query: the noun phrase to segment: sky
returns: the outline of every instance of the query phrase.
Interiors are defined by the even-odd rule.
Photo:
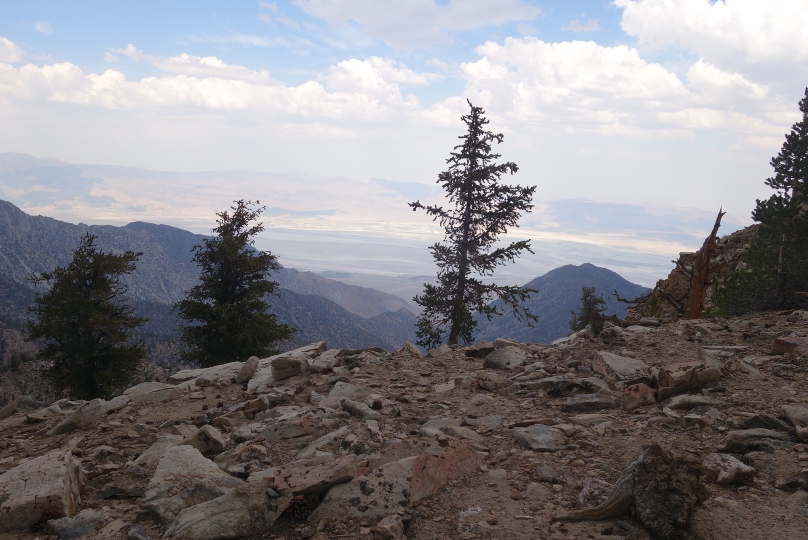
[[[519,234],[586,250],[565,260],[581,262],[593,250],[626,250],[637,269],[653,259],[657,273],[678,250],[698,248],[719,206],[727,211],[725,231],[748,224],[755,199],[768,197],[769,161],[800,114],[796,106],[808,83],[808,2],[780,0],[640,0],[537,2],[525,0],[303,0],[260,2],[22,2],[0,1],[0,153],[18,153],[74,164],[97,181],[87,187],[96,199],[87,205],[69,188],[0,175],[0,195],[29,211],[87,222],[154,220],[190,227],[209,223],[224,201],[261,196],[274,213],[273,228],[409,239],[436,234],[424,215],[406,217],[392,206],[411,196],[437,196],[434,184],[463,128],[460,118],[468,109],[467,100],[485,109],[492,129],[506,135],[496,151],[520,167],[510,182],[537,186],[536,209]],[[152,171],[173,171],[173,185],[150,183]],[[50,191],[62,198],[62,205],[31,195]]]

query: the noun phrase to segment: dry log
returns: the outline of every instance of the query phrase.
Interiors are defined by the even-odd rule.
[[[668,540],[687,538],[690,519],[695,507],[708,498],[709,494],[699,479],[704,469],[700,462],[690,459],[684,459],[672,456],[663,451],[659,445],[654,444],[647,447],[638,459],[631,464],[617,481],[611,493],[603,504],[591,508],[553,517],[553,521],[590,521],[607,519],[625,514],[633,507],[640,522],[657,538]]]

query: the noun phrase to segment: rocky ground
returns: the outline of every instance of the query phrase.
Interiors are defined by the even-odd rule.
[[[40,403],[22,397],[0,411],[0,539],[89,538],[259,539],[396,538],[424,539],[645,538],[755,539],[808,538],[808,312],[780,312],[738,318],[667,322],[647,319],[625,329],[607,324],[598,338],[584,331],[549,345],[521,344],[505,340],[463,348],[442,347],[424,358],[414,347],[391,353],[380,350],[340,351],[316,344],[271,358],[177,373],[166,383],[146,382],[109,401]],[[553,520],[580,511],[598,521]]]

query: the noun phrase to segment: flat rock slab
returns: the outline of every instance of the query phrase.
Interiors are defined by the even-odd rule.
[[[711,361],[694,361],[667,365],[660,369],[658,376],[659,385],[658,398],[661,402],[669,397],[714,383],[721,379],[722,375],[720,368]]]
[[[46,404],[38,401],[30,396],[22,396],[15,399],[0,409],[0,420],[4,420],[16,412],[20,411],[41,409],[47,406]]]
[[[164,537],[179,540],[220,540],[242,538],[254,531],[269,528],[288,506],[292,499],[292,495],[273,498],[268,495],[268,490],[274,487],[274,467],[250,476],[247,483],[217,498],[183,509],[172,523],[166,532]]]
[[[380,519],[406,509],[410,504],[435,494],[444,485],[478,471],[483,462],[481,454],[461,441],[447,440],[443,445],[432,449],[433,453],[410,457],[382,465],[365,475],[331,488],[320,505],[309,518],[309,524],[317,524],[321,518],[350,517]]]
[[[601,394],[580,394],[570,397],[562,406],[562,410],[568,412],[587,412],[599,410],[616,408],[620,406],[620,400],[614,396]]]
[[[613,382],[630,380],[650,375],[650,368],[643,361],[631,358],[619,356],[605,351],[599,351],[593,359],[592,368],[596,373],[600,373],[608,380]]]
[[[352,384],[340,381],[335,384],[327,396],[332,397],[344,397],[354,401],[363,401],[372,394],[374,394],[374,390],[366,387],[354,385]]]
[[[235,378],[243,367],[243,362],[233,362],[207,368],[191,369],[182,370],[170,376],[168,382],[172,384],[177,384],[203,377],[208,380],[229,380]]]
[[[295,438],[312,434],[319,430],[322,426],[322,419],[308,410],[286,413],[278,418],[264,421],[269,425],[261,431],[259,436],[269,441],[275,441]]]
[[[81,502],[81,493],[84,488],[84,479],[81,462],[73,456],[70,449],[59,449],[35,458],[0,475],[0,532],[26,528],[39,520],[44,510],[51,510],[62,513],[66,516],[74,516]]]
[[[160,460],[153,476],[146,488],[145,497],[141,504],[142,508],[151,512],[164,524],[170,524],[182,509],[222,496],[230,490],[244,484],[242,481],[225,473],[213,462],[203,457],[197,449],[187,445],[177,445],[168,449]]]
[[[728,432],[726,441],[724,451],[730,453],[745,453],[749,448],[755,444],[756,440],[761,439],[786,440],[788,438],[787,435],[781,432],[767,429],[755,428],[754,429],[736,430]]]
[[[289,495],[320,494],[325,492],[333,486],[347,482],[367,471],[367,467],[360,457],[354,454],[350,454],[335,460],[332,455],[295,461],[275,468],[274,483],[274,488],[280,495]]]
[[[108,411],[106,401],[102,399],[95,399],[80,407],[51,429],[48,431],[48,435],[57,435],[71,432],[90,425],[98,421],[106,415]]]
[[[527,358],[527,353],[520,347],[512,345],[507,345],[495,350],[485,357],[483,367],[489,369],[510,370],[524,364]]]
[[[697,406],[712,405],[714,406],[723,404],[722,400],[708,396],[683,394],[675,396],[662,403],[662,406],[675,410],[689,410]]]
[[[524,447],[535,451],[546,452],[553,452],[567,449],[565,434],[561,431],[552,427],[541,424],[536,424],[531,426],[523,428],[514,428],[512,432],[513,436],[517,443]]]
[[[175,385],[156,382],[145,382],[123,391],[123,395],[130,397],[132,404],[141,404],[170,401],[179,395],[179,391]]]
[[[772,346],[772,354],[779,355],[791,353],[803,356],[808,356],[808,337],[785,336],[775,339]]]

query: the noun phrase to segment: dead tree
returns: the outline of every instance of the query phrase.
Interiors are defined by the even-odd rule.
[[[689,319],[698,319],[702,313],[706,296],[706,290],[711,278],[726,265],[720,264],[714,267],[710,267],[711,260],[715,252],[717,235],[724,212],[720,209],[711,233],[705,240],[701,249],[694,256],[692,269],[682,268],[689,274],[690,280],[689,289],[686,302],[684,306],[684,318]]]

